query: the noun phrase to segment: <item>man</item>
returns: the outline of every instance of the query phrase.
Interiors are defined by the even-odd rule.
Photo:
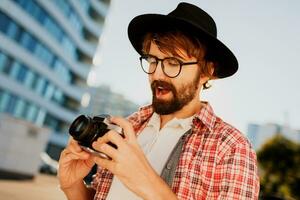
[[[207,82],[212,79],[224,78],[232,75],[238,70],[238,63],[232,52],[216,38],[216,26],[212,18],[205,12],[196,6],[186,3],[180,3],[176,9],[167,15],[151,14],[137,16],[130,23],[128,29],[129,38],[133,46],[141,56],[140,59],[142,68],[149,76],[149,81],[153,94],[152,104],[141,109],[126,120],[118,117],[112,117],[111,122],[116,124],[123,128],[125,139],[116,132],[112,130],[92,144],[93,148],[108,155],[111,159],[106,159],[92,155],[82,150],[75,140],[71,139],[66,149],[62,152],[59,164],[59,176],[61,188],[69,199],[134,199],[257,199],[259,188],[256,163],[256,156],[249,143],[240,132],[216,116],[208,103],[199,101],[202,88],[207,88]],[[95,163],[99,166],[91,188],[86,188],[82,180],[88,173]],[[108,142],[114,143],[118,148],[111,147]]]

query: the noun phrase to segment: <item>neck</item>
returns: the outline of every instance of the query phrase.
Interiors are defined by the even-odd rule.
[[[166,123],[173,119],[173,118],[184,119],[192,116],[200,110],[202,106],[201,102],[197,99],[196,98],[190,102],[186,105],[180,110],[170,114],[166,115],[160,115],[160,121],[161,121],[160,125],[160,129],[162,129]]]

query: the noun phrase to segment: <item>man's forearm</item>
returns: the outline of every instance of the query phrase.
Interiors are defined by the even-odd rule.
[[[158,176],[149,177],[152,186],[150,190],[146,191],[143,197],[146,200],[162,200],[166,199],[171,200],[178,200],[177,196],[176,196],[166,183],[157,175]]]
[[[85,182],[82,181],[78,182],[75,186],[68,188],[61,188],[62,190],[65,194],[68,200],[89,200],[93,199],[95,192],[92,188],[87,188],[84,183]]]

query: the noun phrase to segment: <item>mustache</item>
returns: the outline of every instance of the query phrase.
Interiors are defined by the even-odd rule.
[[[151,88],[153,92],[157,89],[155,88],[162,87],[169,90],[173,92],[173,93],[176,92],[176,89],[173,84],[169,83],[165,81],[160,80],[156,80],[151,83]]]

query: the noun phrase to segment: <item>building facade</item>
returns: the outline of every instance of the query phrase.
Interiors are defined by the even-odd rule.
[[[92,60],[98,44],[98,39],[102,32],[104,23],[110,4],[110,0],[11,0],[1,0],[0,7],[0,113],[6,113],[17,118],[26,120],[38,126],[51,128],[52,132],[48,145],[47,150],[54,159],[58,159],[59,152],[66,145],[68,138],[67,132],[69,125],[75,117],[79,114],[82,97],[87,88],[87,78],[92,64]]]
[[[138,111],[138,110],[140,106],[137,104],[127,99],[121,94],[112,91],[110,87],[106,85],[101,85],[103,86],[95,87],[90,87],[88,92],[89,96],[87,101],[89,102],[88,106],[82,109],[81,113],[82,113],[93,116],[101,114],[106,114],[114,116],[119,116],[126,117],[133,113],[134,112]]]

